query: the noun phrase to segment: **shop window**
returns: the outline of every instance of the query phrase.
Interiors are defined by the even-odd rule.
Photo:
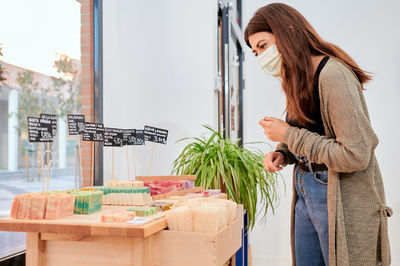
[[[51,179],[48,190],[61,190],[75,188],[80,186],[79,156],[77,152],[77,139],[68,135],[66,117],[67,113],[80,113],[81,107],[81,65],[80,61],[81,55],[81,1],[65,0],[56,1],[48,0],[23,1],[5,0],[0,3],[0,39],[1,46],[0,65],[0,217],[9,216],[11,206],[14,196],[23,193],[43,191],[42,178],[47,175],[40,162],[49,163],[49,175]],[[37,117],[41,114],[52,114],[57,115],[58,126],[55,141],[49,144],[32,143],[28,142],[27,121],[28,116]],[[25,250],[25,233],[5,232],[0,231],[0,260]],[[43,156],[44,151],[51,151],[51,156]]]

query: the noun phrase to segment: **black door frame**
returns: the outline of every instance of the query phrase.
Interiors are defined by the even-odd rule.
[[[230,78],[229,69],[230,65],[229,56],[230,58],[229,43],[231,38],[235,40],[235,44],[237,48],[239,68],[239,111],[239,126],[238,131],[239,145],[243,146],[243,92],[244,88],[243,69],[244,54],[243,49],[242,18],[242,0],[236,0],[236,4],[235,8],[230,0],[219,1],[219,11],[218,13],[222,22],[222,41],[221,54],[222,58],[221,62],[222,66],[221,77],[222,84],[221,88],[222,94],[222,102],[223,108],[218,107],[218,110],[223,110],[223,114],[218,114],[218,125],[222,124],[220,122],[221,116],[223,121],[222,128],[219,126],[219,130],[223,132],[223,137],[230,136],[231,121],[230,118]],[[231,19],[232,16],[237,20]],[[222,103],[218,100],[218,104]],[[237,16],[233,16],[234,13]]]

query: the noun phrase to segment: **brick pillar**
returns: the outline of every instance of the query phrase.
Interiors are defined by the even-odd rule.
[[[94,121],[93,98],[93,88],[94,84],[93,73],[93,0],[80,0],[81,6],[81,78],[81,92],[82,108],[81,113],[85,115],[86,121]],[[82,162],[84,182],[84,186],[91,186],[92,160],[93,159],[92,148],[93,142],[82,142]]]

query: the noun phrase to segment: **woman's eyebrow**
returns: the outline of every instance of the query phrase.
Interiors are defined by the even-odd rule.
[[[258,41],[256,47],[259,47],[260,42],[265,41],[267,40],[265,39],[261,39],[263,40]]]

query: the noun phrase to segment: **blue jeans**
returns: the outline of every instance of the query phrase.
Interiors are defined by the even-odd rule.
[[[327,200],[327,171],[318,171],[313,173],[304,171],[296,167],[295,172],[295,186],[298,196],[295,207],[295,250],[296,266],[319,266],[328,265],[328,223]]]

